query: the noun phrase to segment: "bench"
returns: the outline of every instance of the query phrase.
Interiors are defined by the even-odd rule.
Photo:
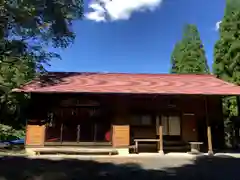
[[[134,139],[135,145],[135,153],[138,153],[138,146],[139,142],[160,142],[160,139]]]
[[[191,149],[191,153],[196,154],[200,153],[200,145],[204,144],[202,143],[204,142],[189,142]]]

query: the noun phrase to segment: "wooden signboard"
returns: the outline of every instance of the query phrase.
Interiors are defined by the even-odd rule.
[[[127,147],[129,146],[130,138],[130,129],[129,125],[113,125],[113,133],[112,142],[114,147]]]

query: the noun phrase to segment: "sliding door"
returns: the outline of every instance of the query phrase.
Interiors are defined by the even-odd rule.
[[[45,143],[50,144],[55,144],[53,143],[60,144],[68,145],[75,144],[88,143],[92,144],[100,142],[111,142],[111,122],[108,115],[101,113],[96,108],[92,107],[76,107],[74,108],[59,108],[57,113],[51,113],[47,125]]]
[[[168,126],[169,124],[168,129],[169,135],[176,136],[180,136],[181,134],[181,129],[180,118],[177,116],[169,116],[168,119]]]
[[[164,114],[161,118],[163,127],[163,135],[168,136],[179,136],[180,138],[181,134],[181,121],[179,116],[164,116]]]

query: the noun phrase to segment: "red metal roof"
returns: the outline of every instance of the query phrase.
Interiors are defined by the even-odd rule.
[[[240,87],[230,83],[228,83],[217,78],[212,75],[201,75],[179,74],[138,74],[116,73],[75,73],[60,72],[56,73],[49,73],[46,75],[29,83],[18,89],[14,89],[13,91],[18,92],[27,92],[50,93],[82,93],[86,92],[91,93],[128,93],[151,94],[188,94],[221,95],[240,95]]]

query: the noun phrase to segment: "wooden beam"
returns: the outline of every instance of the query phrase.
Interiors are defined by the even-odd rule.
[[[211,126],[209,120],[208,108],[208,104],[207,97],[205,97],[205,108],[206,116],[207,130],[208,145],[208,153],[209,155],[213,155],[212,140]]]

